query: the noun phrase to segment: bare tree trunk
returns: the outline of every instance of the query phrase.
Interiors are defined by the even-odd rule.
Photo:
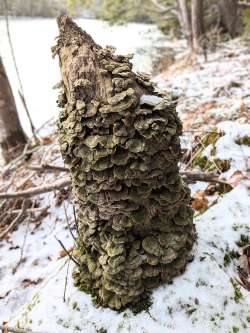
[[[17,111],[15,102],[9,82],[8,78],[3,65],[1,57],[0,58],[0,146],[2,153],[5,162],[9,162],[13,158],[22,150],[24,146],[27,142],[27,138],[22,128]]]
[[[204,32],[203,12],[203,0],[192,0],[191,5],[191,10],[192,30],[192,36],[193,48],[195,52],[200,52],[202,47],[202,36]]]
[[[188,43],[188,45],[192,50],[193,45],[192,40],[192,29],[190,15],[187,4],[187,0],[178,0],[178,6],[180,14],[179,16],[180,22],[181,28],[182,26],[183,33]]]
[[[238,1],[236,0],[220,0],[219,3],[219,10],[220,8],[222,22],[226,29],[229,33],[232,38],[236,37],[239,34],[240,30],[240,25],[238,11]]]
[[[76,219],[78,234],[77,246],[74,250],[73,255],[79,263],[73,273],[75,284],[82,290],[91,293],[100,304],[118,310],[132,304],[144,302],[154,288],[163,283],[171,281],[173,277],[183,272],[190,258],[190,250],[196,237],[192,211],[189,206],[190,198],[189,191],[179,175],[178,163],[181,156],[179,137],[181,133],[181,124],[175,109],[176,101],[165,98],[156,92],[148,76],[134,74],[129,57],[116,55],[111,47],[103,49],[95,43],[89,35],[78,27],[66,15],[58,18],[60,33],[57,45],[52,49],[59,55],[59,59],[64,90],[60,96],[59,103],[62,108],[58,124],[59,128],[59,140],[64,161],[69,167],[77,213]]]

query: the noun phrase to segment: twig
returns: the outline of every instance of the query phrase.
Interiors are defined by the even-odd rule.
[[[65,252],[68,256],[76,265],[80,266],[80,265],[76,260],[69,252],[61,241],[55,236],[54,236],[55,238],[59,243]]]
[[[63,167],[49,164],[42,164],[41,166],[33,165],[27,167],[31,170],[40,171],[50,170],[53,171],[65,172],[69,172],[68,168]]]
[[[212,158],[211,160],[215,167],[221,175],[222,171],[217,164]],[[204,150],[205,150],[206,147],[205,146],[200,138],[198,138],[198,139]]]
[[[22,93],[19,89],[18,92],[18,93],[21,100],[24,108],[25,110],[30,123],[30,125],[32,132],[34,138],[37,143],[39,143],[40,142],[36,134],[36,130],[32,120],[31,117],[29,110],[27,106],[26,100],[24,96],[23,91]]]
[[[9,232],[13,230],[18,223],[19,223],[25,212],[26,208],[26,204],[27,204],[26,200],[24,200],[22,206],[22,208],[20,212],[17,216],[11,223],[0,235],[0,240],[2,240]]]
[[[37,146],[33,148],[28,150],[30,143],[27,143],[27,144],[24,148],[23,152],[15,159],[13,160],[7,165],[3,168],[2,173],[5,174],[9,171],[14,167],[18,167],[19,163],[19,162],[23,161],[28,154],[31,154],[37,150],[38,150],[39,147]]]
[[[66,178],[63,179],[55,182],[49,185],[34,187],[27,190],[16,192],[6,192],[0,193],[0,199],[7,199],[23,197],[24,198],[29,198],[33,196],[57,190],[59,190],[70,185],[71,183],[70,179]]]
[[[64,303],[66,300],[66,292],[68,280],[69,267],[70,263],[70,258],[68,259],[68,263],[67,270],[65,280],[64,292],[63,299]]]
[[[72,237],[75,243],[76,239],[73,233],[70,225],[68,216],[67,211],[65,206],[65,202],[63,200],[63,206],[66,219],[67,225],[71,234]]]
[[[43,211],[46,209],[48,209],[48,207],[41,207],[37,208],[30,208],[26,209],[26,213],[34,213],[38,212]],[[13,209],[15,210],[12,210],[8,213],[11,214],[17,214],[22,210],[18,209]]]
[[[19,333],[42,333],[40,332],[35,332],[28,329],[28,330],[21,329],[7,326],[8,325],[0,325],[0,329],[2,332]]]
[[[80,235],[79,231],[79,227],[76,214],[75,206],[73,204],[73,213],[76,227],[78,236]]]
[[[26,242],[28,234],[30,220],[30,216],[28,216],[26,224],[26,228],[23,242],[21,249],[19,261],[18,262],[15,266],[12,271],[12,274],[15,274],[19,266],[21,265],[23,258],[24,249]],[[34,201],[32,209],[33,208],[34,208],[35,203]]]

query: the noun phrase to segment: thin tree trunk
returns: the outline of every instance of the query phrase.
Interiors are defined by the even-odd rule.
[[[9,82],[1,57],[0,58],[0,146],[4,160],[8,162],[16,156],[24,147],[27,142],[27,138],[22,128],[17,111],[15,102]]]
[[[204,32],[203,12],[203,0],[192,0],[191,5],[191,12],[192,30],[192,34],[193,50],[196,52],[200,52],[202,47],[202,36]]]
[[[99,304],[118,310],[131,304],[145,302],[153,289],[162,283],[171,281],[173,277],[183,272],[190,258],[190,250],[196,237],[192,211],[189,206],[190,198],[189,191],[179,175],[178,163],[181,156],[179,137],[181,133],[181,124],[175,110],[176,103],[158,94],[147,76],[137,75],[133,72],[129,57],[116,55],[111,47],[103,49],[95,43],[89,35],[78,27],[66,16],[61,16],[58,20],[60,32],[58,43],[53,49],[59,56],[64,91],[58,101],[62,108],[59,121],[59,140],[63,157],[69,168],[77,211],[78,240],[73,255],[79,263],[74,272],[75,285],[81,289],[94,295]]]
[[[220,0],[219,3],[219,7],[221,15],[222,22],[224,26],[232,38],[236,37],[239,33],[241,28],[240,26],[238,10],[238,1],[236,0]]]
[[[183,33],[187,41],[189,47],[192,49],[193,45],[192,40],[192,28],[191,23],[190,14],[188,9],[187,0],[178,0],[178,8],[180,13],[179,17],[180,21],[180,24],[182,28]]]

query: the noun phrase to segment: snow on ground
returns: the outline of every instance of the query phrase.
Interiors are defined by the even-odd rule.
[[[175,92],[179,97],[178,111],[184,123],[184,130],[195,129],[210,128],[219,122],[225,120],[236,120],[240,122],[249,122],[250,117],[249,113],[250,103],[250,61],[249,42],[236,39],[223,44],[219,45],[215,53],[208,53],[208,60],[206,63],[203,56],[198,57],[190,63],[185,57],[157,77],[156,81],[161,88],[169,89]]]
[[[68,230],[62,205],[56,208],[54,194],[40,196],[40,205],[44,207],[50,204],[49,215],[37,226],[24,221],[9,239],[0,243],[0,321],[8,321],[10,326],[18,326],[32,329],[34,332],[53,333],[83,332],[90,333],[164,333],[168,332],[183,333],[233,333],[250,331],[250,293],[238,285],[235,280],[237,273],[236,266],[238,262],[230,256],[233,250],[241,253],[242,249],[238,242],[242,236],[250,237],[249,217],[250,213],[250,181],[245,179],[230,192],[216,197],[214,204],[202,214],[197,214],[195,220],[198,236],[197,243],[194,248],[194,261],[188,265],[186,272],[181,276],[174,279],[173,284],[162,286],[153,292],[153,303],[149,310],[135,315],[129,310],[119,313],[108,309],[96,308],[92,303],[90,297],[74,288],[71,277],[72,263],[69,268],[65,303],[63,298],[68,266],[66,257],[59,259],[61,248],[54,236],[58,237],[69,249],[73,243]],[[220,176],[229,179],[236,170],[249,177],[249,165],[250,147],[245,144],[237,144],[236,140],[250,135],[250,125],[246,124],[249,118],[250,97],[249,92],[250,75],[249,77],[250,56],[247,52],[247,46],[237,40],[220,47],[216,53],[208,56],[208,63],[204,63],[201,56],[194,67],[175,69],[171,76],[166,73],[157,78],[162,86],[175,88],[181,96],[178,111],[184,122],[184,130],[198,131],[207,130],[215,127],[225,133],[215,143],[215,156],[224,159],[231,159],[231,168]],[[27,234],[23,255],[25,259],[13,275],[12,270],[20,258],[20,252]],[[192,184],[192,193],[204,188],[205,183]],[[49,148],[43,154],[45,162],[49,162],[52,154]],[[71,204],[66,200],[67,209],[71,222],[73,220]],[[41,179],[35,178],[34,182],[38,185],[40,181],[49,182],[51,178],[47,176]],[[212,149],[208,146],[203,153],[210,155]],[[57,149],[56,161],[61,164]]]
[[[198,240],[194,250],[195,260],[189,264],[186,273],[175,279],[173,284],[160,287],[153,294],[153,304],[148,310],[134,316],[129,309],[120,313],[107,309],[97,308],[93,305],[89,296],[75,289],[72,283],[70,268],[66,293],[66,301],[63,303],[63,298],[67,266],[66,260],[54,261],[50,266],[50,276],[38,287],[31,300],[26,304],[22,310],[11,314],[9,324],[32,329],[37,332],[58,332],[62,333],[73,332],[103,332],[116,333],[120,332],[143,333],[154,333],[173,332],[177,333],[210,332],[249,332],[250,326],[249,308],[250,296],[249,292],[243,290],[239,293],[231,280],[236,274],[232,265],[228,268],[224,268],[224,257],[229,249],[237,248],[235,242],[239,237],[239,232],[249,234],[250,199],[246,185],[242,185],[225,195],[219,202],[198,218],[196,220]],[[37,277],[31,266],[26,277],[32,278]],[[50,228],[48,228],[46,243],[52,239]],[[63,230],[58,229],[58,234],[63,237]],[[47,273],[48,269],[41,269],[42,274]],[[56,249],[53,245],[49,248],[52,252]]]

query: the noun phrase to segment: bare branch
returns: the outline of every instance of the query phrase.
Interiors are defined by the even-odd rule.
[[[6,199],[23,197],[24,198],[29,198],[33,196],[45,193],[50,192],[57,190],[59,190],[65,187],[70,186],[71,182],[69,178],[65,178],[61,180],[53,183],[49,185],[42,186],[31,188],[27,190],[16,192],[8,192],[0,193],[0,199]]]
[[[64,290],[63,299],[64,303],[66,300],[66,293],[68,280],[68,276],[70,261],[70,257],[68,260],[67,270],[66,272],[65,283]]]
[[[73,233],[70,225],[68,216],[64,200],[63,202],[63,206],[66,219],[67,225],[71,234],[72,237],[75,243],[76,239],[76,238]]]
[[[37,195],[62,189],[63,188],[71,185],[71,182],[69,178],[63,178],[62,180],[52,183],[53,184],[38,187],[34,187],[27,190],[16,192],[0,192],[0,199],[4,199],[19,198],[23,197],[24,198],[29,198],[34,196]],[[228,184],[225,182],[220,180],[213,174],[202,173],[192,172],[181,171],[180,174],[186,176],[188,181],[197,181],[214,182]],[[68,171],[66,168],[61,168],[60,166],[61,171],[65,172]],[[56,165],[55,168],[57,169]]]
[[[41,166],[33,165],[32,165],[28,167],[31,170],[40,171],[44,171],[46,170],[51,171],[68,172],[69,172],[68,168],[63,167],[49,164],[42,164]]]

